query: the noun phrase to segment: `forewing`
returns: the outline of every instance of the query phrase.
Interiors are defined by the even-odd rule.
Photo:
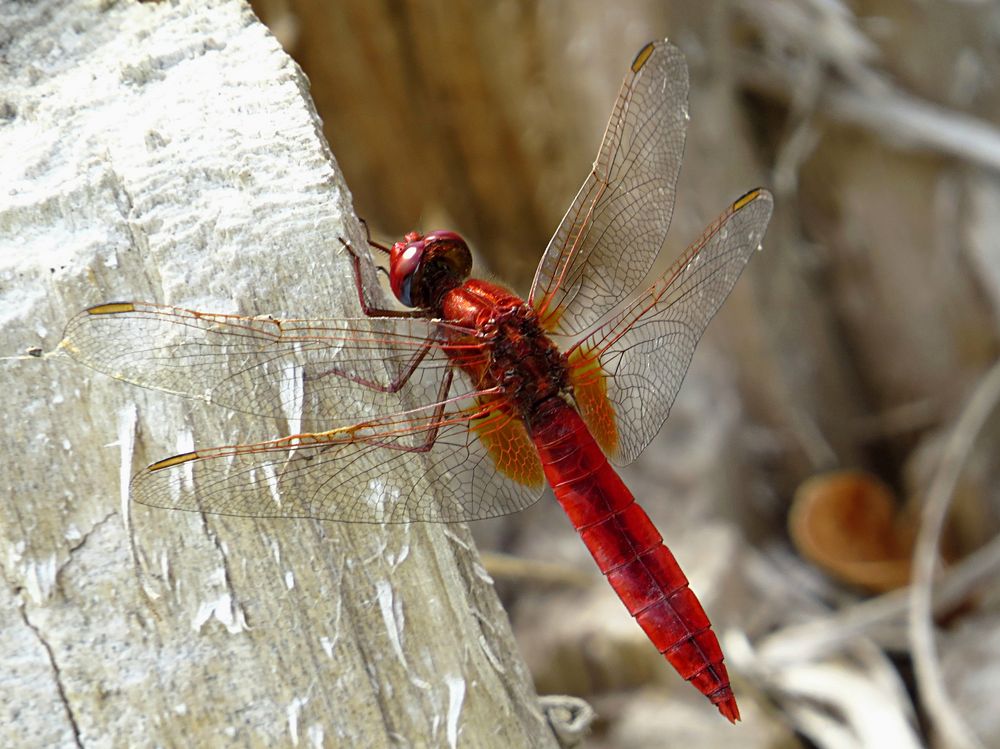
[[[589,328],[631,292],[648,272],[666,236],[671,220],[677,179],[683,154],[687,122],[688,72],[682,53],[664,39],[642,48],[624,82],[610,118],[595,164],[547,247],[537,270],[529,298],[545,328],[553,333],[575,335]]]
[[[138,385],[197,398],[244,413],[278,419],[303,419],[315,429],[378,417],[404,407],[434,403],[439,399],[443,379],[452,369],[443,342],[467,337],[468,332],[432,320],[407,318],[291,319],[214,314],[146,303],[132,302],[101,305],[80,313],[68,324],[61,347],[77,360],[103,373]],[[471,382],[452,383],[453,396],[471,391]],[[479,354],[473,351],[463,354],[469,359]]]
[[[573,347],[568,354],[575,380],[580,382],[578,405],[583,416],[610,457],[618,464],[631,462],[651,440],[666,419],[691,360],[696,345],[710,321],[732,289],[753,252],[760,246],[773,209],[773,197],[765,190],[757,189],[739,199],[647,290]]]
[[[262,443],[202,450],[161,461],[134,476],[131,486],[133,500],[149,506],[236,516],[301,518],[374,523],[465,521],[498,516],[522,509],[537,500],[545,483],[539,464],[534,470],[513,472],[484,434],[502,435],[506,448],[537,459],[521,422],[498,412],[483,412],[477,398],[452,401],[444,414],[421,409],[364,425]]]

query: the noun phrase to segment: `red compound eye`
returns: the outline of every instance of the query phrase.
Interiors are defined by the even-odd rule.
[[[405,242],[399,242],[393,245],[390,255],[390,286],[394,294],[401,303],[408,307],[418,306],[413,303],[413,285],[424,258],[426,243],[424,237]]]

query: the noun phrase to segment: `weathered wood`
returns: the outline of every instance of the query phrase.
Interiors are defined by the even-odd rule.
[[[132,470],[193,443],[219,444],[265,437],[279,429],[201,404],[125,385],[57,356],[4,360],[0,366],[3,403],[0,437],[0,746],[43,746],[554,746],[506,620],[465,527],[420,525],[388,527],[210,517],[130,507],[123,486]],[[34,345],[53,352],[69,316],[90,304],[119,299],[154,300],[211,311],[308,315],[360,313],[339,236],[362,242],[345,184],[323,139],[304,77],[242,3],[220,0],[211,2],[92,5],[54,2],[5,6],[0,105],[0,314],[0,355],[13,357]]]

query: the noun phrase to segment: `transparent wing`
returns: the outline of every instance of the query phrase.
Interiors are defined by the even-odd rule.
[[[651,440],[666,419],[691,360],[696,345],[710,321],[732,289],[753,252],[760,246],[773,210],[773,198],[767,190],[757,189],[740,198],[648,289],[573,347],[569,353],[579,408],[604,449],[619,464],[631,462]],[[614,414],[605,412],[609,402]]]
[[[426,319],[382,318],[291,320],[205,313],[167,306],[130,302],[100,305],[80,313],[69,322],[60,347],[77,360],[97,370],[133,384],[201,399],[244,413],[272,418],[305,419],[312,428],[351,423],[398,410],[401,402],[409,406],[438,402],[443,380],[452,370],[445,343],[468,339],[469,331]],[[463,376],[451,385],[453,397],[472,390],[473,386]],[[471,343],[465,343],[464,358],[474,358],[482,353]]]
[[[556,334],[575,335],[589,328],[633,290],[645,276],[662,245],[670,225],[675,196],[675,186],[683,154],[687,122],[688,72],[682,53],[665,40],[649,44],[640,51],[626,77],[610,119],[595,164],[546,249],[535,276],[529,297],[545,328]]]
[[[535,502],[545,485],[538,457],[520,421],[483,405],[489,398],[481,393],[367,423],[316,434],[305,434],[264,443],[207,449],[159,461],[133,477],[131,488],[133,500],[149,506],[236,516],[306,518],[355,522],[447,522],[480,519],[515,512]]]

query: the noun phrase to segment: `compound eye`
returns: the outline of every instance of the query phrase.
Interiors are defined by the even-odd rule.
[[[463,280],[469,276],[472,268],[472,256],[467,244],[463,238],[455,232],[447,231],[435,231],[424,236],[424,240],[430,252],[429,256],[435,260],[446,264],[455,278]]]
[[[423,260],[425,246],[425,242],[422,238],[405,244],[399,243],[393,247],[390,260],[390,286],[394,294],[401,303],[408,307],[413,307],[413,282]]]

